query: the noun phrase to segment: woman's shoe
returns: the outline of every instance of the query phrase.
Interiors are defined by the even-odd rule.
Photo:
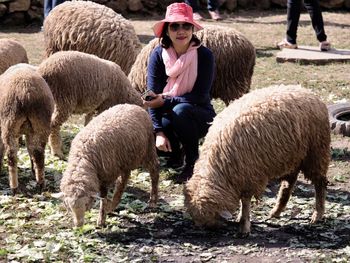
[[[192,177],[193,173],[194,165],[188,165],[186,164],[180,174],[175,178],[176,183],[183,183],[187,181]]]
[[[296,49],[298,48],[297,44],[293,44],[289,42],[285,39],[281,41],[282,42],[277,43],[277,48],[281,49],[282,50],[284,48],[292,49]]]
[[[222,20],[222,18],[218,10],[210,11],[209,9],[209,13],[212,19],[218,21],[218,20]]]
[[[193,15],[193,19],[199,21],[203,20],[204,19],[198,12],[194,12]]]
[[[321,51],[329,51],[331,49],[331,45],[330,42],[325,41],[321,41],[319,46]]]

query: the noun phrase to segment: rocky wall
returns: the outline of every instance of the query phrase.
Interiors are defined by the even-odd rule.
[[[36,23],[42,23],[43,17],[43,6],[44,0],[0,0],[0,25],[16,25]],[[169,0],[95,0],[95,2],[105,5],[120,13],[126,17],[128,17],[129,13],[147,15],[151,15],[156,13],[160,14],[164,13],[167,5],[174,2],[179,2],[181,1]],[[279,7],[284,8],[286,5],[287,0],[219,0],[221,4],[220,8],[222,12],[233,12],[238,9],[256,8],[261,9],[266,9]],[[320,3],[323,8],[330,9],[350,9],[350,0],[320,0]],[[206,0],[198,0],[205,11],[206,5]]]

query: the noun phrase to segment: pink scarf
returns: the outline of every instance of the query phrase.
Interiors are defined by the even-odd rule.
[[[167,49],[163,49],[162,53],[162,57],[164,62],[167,76],[169,76],[167,83],[163,91],[164,95],[176,96],[180,96],[191,91],[192,90],[197,77],[198,60],[198,56],[197,49],[200,46],[194,46],[191,44],[186,53],[182,55],[178,58],[175,50],[172,46]]]

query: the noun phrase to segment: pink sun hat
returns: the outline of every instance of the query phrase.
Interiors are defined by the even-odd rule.
[[[194,27],[195,31],[197,31],[202,29],[204,28],[193,20],[193,12],[192,7],[184,3],[173,3],[167,7],[166,14],[164,19],[158,22],[153,26],[153,30],[156,37],[161,37],[164,25],[167,21],[168,23],[179,22],[184,22],[191,23]]]

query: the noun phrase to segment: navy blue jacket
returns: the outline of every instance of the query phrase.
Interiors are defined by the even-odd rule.
[[[214,57],[212,51],[204,46],[200,46],[198,49],[198,71],[196,80],[192,91],[181,96],[164,99],[164,104],[161,108],[148,109],[153,122],[154,129],[156,132],[162,130],[162,125],[161,118],[164,113],[180,103],[189,103],[197,105],[207,109],[210,111],[214,111],[211,101],[210,93],[214,77]],[[155,93],[158,94],[162,93],[165,86],[166,86],[168,77],[166,74],[165,67],[162,57],[162,47],[158,46],[153,51],[149,60],[147,76],[147,87]]]

